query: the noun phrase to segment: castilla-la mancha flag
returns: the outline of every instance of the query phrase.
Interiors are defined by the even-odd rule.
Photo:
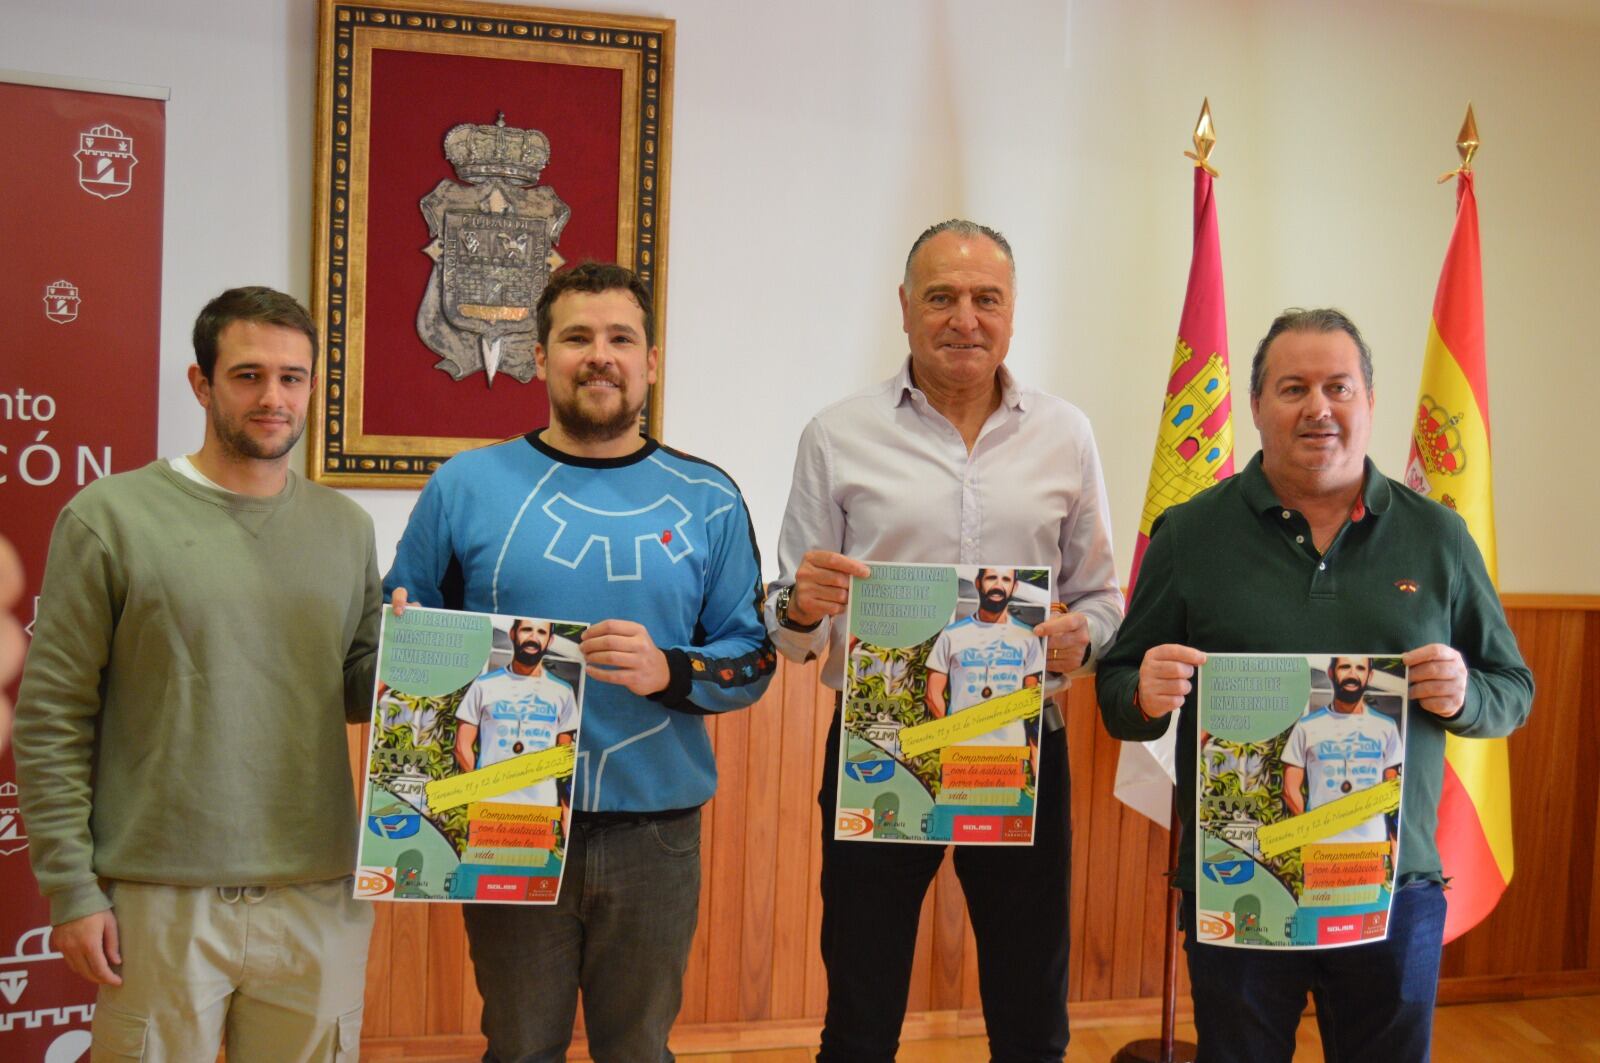
[[[1478,218],[1472,171],[1457,174],[1457,215],[1434,300],[1405,479],[1407,485],[1453,509],[1463,517],[1482,554],[1491,580],[1497,581],[1496,544],[1492,505],[1489,409]],[[1493,909],[1513,875],[1513,853],[1508,759],[1506,739],[1464,739],[1447,734],[1445,750],[1446,769],[1436,838],[1444,874],[1450,881],[1444,941],[1452,940],[1477,924]]]
[[[1223,280],[1213,176],[1202,164],[1194,166],[1194,244],[1186,294],[1162,410],[1152,467],[1129,579],[1130,597],[1154,522],[1169,506],[1183,502],[1234,472],[1231,390]],[[1177,727],[1170,724],[1164,737],[1148,743],[1125,743],[1121,751],[1114,792],[1119,799],[1162,825],[1167,825],[1175,773],[1173,751]]]

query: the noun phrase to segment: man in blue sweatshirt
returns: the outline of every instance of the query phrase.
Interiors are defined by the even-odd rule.
[[[582,739],[574,774],[574,812],[561,897],[554,907],[466,905],[465,915],[491,1060],[564,1060],[581,988],[590,1053],[600,1060],[670,1061],[666,1037],[680,1006],[682,978],[698,914],[700,807],[716,790],[715,762],[702,717],[747,706],[762,696],[776,663],[760,614],[763,591],[753,530],[739,489],[721,469],[638,434],[639,416],[658,366],[649,293],[632,272],[618,266],[587,263],[552,277],[538,304],[536,363],[550,397],[550,426],[518,439],[457,455],[435,472],[412,514],[384,586],[395,602],[590,622],[582,641],[588,677]]]

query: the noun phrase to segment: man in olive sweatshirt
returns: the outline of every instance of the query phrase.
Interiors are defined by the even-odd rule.
[[[16,716],[15,755],[34,872],[51,906],[52,944],[74,972],[100,986],[93,1026],[94,1057],[213,1061],[225,1036],[230,1059],[284,1061],[356,1057],[372,912],[349,895],[357,827],[344,724],[367,716],[374,672],[380,591],[370,517],[348,500],[289,471],[289,451],[302,433],[314,380],[316,331],[304,308],[287,295],[260,287],[229,290],[208,304],[196,321],[190,383],[206,416],[200,451],[94,482],[64,507],[54,530]]]

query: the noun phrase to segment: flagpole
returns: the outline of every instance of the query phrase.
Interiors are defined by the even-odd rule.
[[[1157,1039],[1141,1039],[1126,1044],[1113,1058],[1112,1063],[1193,1063],[1197,1058],[1197,1045],[1176,1039],[1176,1019],[1178,988],[1178,916],[1181,896],[1176,877],[1179,859],[1180,829],[1177,791],[1174,787],[1169,817],[1168,882],[1164,932],[1163,983],[1161,1036]]]
[[[1113,1063],[1195,1063],[1198,1050],[1194,1043],[1176,1040],[1176,1023],[1178,984],[1178,927],[1181,892],[1178,885],[1181,825],[1178,812],[1178,791],[1173,786],[1167,824],[1169,833],[1166,907],[1163,939],[1164,945],[1161,1035],[1159,1039],[1143,1039],[1127,1043],[1113,1058]],[[1207,177],[1196,176],[1197,186],[1220,175],[1208,160],[1217,140],[1207,98],[1203,104],[1193,135],[1194,151],[1184,153]],[[1219,470],[1223,476],[1232,473],[1232,439],[1230,426],[1227,435],[1227,461]],[[1137,576],[1137,569],[1146,540],[1142,534],[1130,579],[1130,589]],[[1191,289],[1186,295],[1186,318],[1194,292],[1196,262],[1191,261]],[[1218,336],[1220,353],[1226,358],[1225,327]],[[1200,226],[1197,195],[1196,245],[1198,250]],[[1219,271],[1216,292],[1218,304],[1221,300]],[[1153,469],[1152,485],[1157,479]],[[1158,441],[1158,469],[1160,445]],[[1185,494],[1191,496],[1195,488]]]

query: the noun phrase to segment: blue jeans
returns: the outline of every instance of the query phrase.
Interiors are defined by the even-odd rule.
[[[484,1000],[482,1029],[489,1041],[483,1063],[556,1063],[567,1057],[581,987],[589,1051],[597,1063],[660,1063],[673,1060],[666,1041],[681,1004],[682,981],[697,920],[700,882],[700,813],[698,809],[666,818],[626,818],[618,814],[574,815],[559,900],[552,906],[465,904],[464,915],[477,985]]]
[[[1309,992],[1314,999],[1326,1063],[1424,1063],[1428,1060],[1446,906],[1441,885],[1419,878],[1406,883],[1395,894],[1388,937],[1385,941],[1326,950],[1271,952],[1198,943],[1186,932],[1185,942],[1195,1013],[1199,1063],[1287,1063],[1294,1055],[1296,1030]],[[1186,931],[1195,925],[1195,894],[1185,892],[1183,910]]]
[[[978,952],[979,987],[992,1059],[998,1063],[1060,1063],[1069,1040],[1066,998],[1068,984],[1071,829],[1069,807],[1070,783],[1064,730],[1046,733],[1040,741],[1040,801],[1032,846],[956,846],[954,866],[964,894]],[[836,710],[827,744],[819,802],[822,809],[822,955],[827,972],[828,998],[818,1063],[894,1063],[912,975],[913,955],[923,898],[944,857],[946,846],[834,840],[840,718]]]

